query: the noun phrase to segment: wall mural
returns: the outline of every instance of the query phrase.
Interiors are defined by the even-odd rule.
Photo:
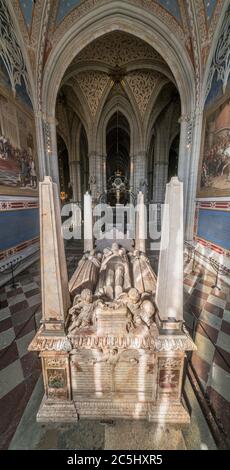
[[[0,87],[0,194],[15,194],[24,195],[37,194],[38,178],[38,167],[36,151],[34,122],[32,113],[15,98],[2,92]]]
[[[204,141],[201,166],[200,171],[200,182],[198,194],[199,197],[224,196],[230,196],[230,98],[228,97],[212,111],[207,114],[205,122]]]
[[[223,96],[226,90],[230,84],[230,5],[225,14],[221,28],[218,41],[215,52],[214,52],[207,82],[206,95],[206,101],[205,106],[206,108],[210,106],[218,99]]]
[[[0,194],[23,195],[37,195],[38,176],[37,171],[38,165],[36,159],[35,126],[33,112],[30,97],[30,91],[27,71],[24,60],[11,19],[6,0],[2,0],[0,7],[0,32],[2,48],[0,50]],[[24,2],[24,8],[31,6],[31,2]]]

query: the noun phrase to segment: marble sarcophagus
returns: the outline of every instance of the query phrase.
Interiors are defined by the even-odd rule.
[[[195,348],[181,320],[168,317],[162,320],[156,301],[156,277],[144,252],[137,249],[127,250],[113,241],[103,250],[92,249],[83,255],[72,278],[68,284],[64,252],[63,240],[60,235],[61,228],[56,187],[48,177],[44,181],[40,186],[41,242],[43,318],[41,327],[28,349],[39,352],[42,363],[45,394],[37,416],[38,421],[75,421],[81,418],[106,419],[120,418],[135,419],[144,419],[161,422],[189,422],[189,415],[182,402],[182,386],[185,352]]]

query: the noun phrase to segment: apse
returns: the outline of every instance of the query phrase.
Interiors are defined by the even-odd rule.
[[[110,119],[106,131],[106,172],[107,180],[112,176],[118,171],[124,176],[128,179],[130,175],[130,131],[128,122],[126,118],[118,110]]]

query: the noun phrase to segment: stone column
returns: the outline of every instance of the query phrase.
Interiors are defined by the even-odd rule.
[[[156,302],[159,312],[159,317],[161,322],[166,325],[170,322],[183,322],[183,246],[184,242],[183,235],[183,183],[179,182],[178,177],[173,177],[167,185],[165,201],[166,206],[164,209],[161,238],[161,244],[156,293]]]
[[[146,252],[146,246],[147,224],[147,214],[145,205],[144,200],[144,194],[140,191],[139,190],[137,198],[136,217],[136,230],[135,249],[136,249],[142,252]]]
[[[106,191],[107,186],[106,171],[106,156],[103,155],[102,158],[102,193]]]
[[[133,181],[134,181],[133,185],[133,189],[134,193],[138,192],[139,188],[141,187],[143,183],[146,179],[146,152],[144,151],[140,151],[139,153],[134,156],[133,157],[132,161],[133,165],[133,169],[131,168],[133,172]]]
[[[75,160],[70,162],[70,170],[73,187],[73,200],[76,202],[81,202],[81,182],[80,165],[80,161]]]
[[[91,251],[93,248],[93,225],[92,206],[92,199],[91,195],[87,192],[84,196],[84,252]]]
[[[58,163],[57,142],[56,127],[57,123],[55,118],[49,117],[48,117],[46,121],[46,127],[45,125],[46,130],[47,146],[47,150],[46,154],[47,154],[49,172],[49,176],[51,176],[53,182],[57,184],[59,189],[60,182],[59,184],[59,172]]]
[[[154,168],[154,173],[153,182],[154,180],[153,187],[153,199],[154,203],[163,203],[165,194],[165,190],[168,178],[168,158],[167,161],[161,162],[163,161],[159,161],[155,163]]]
[[[60,204],[57,185],[53,183],[51,177],[46,176],[43,182],[39,183],[40,231],[41,265],[42,307],[42,320],[46,330],[51,331],[64,330],[65,321],[70,304],[70,298],[69,294],[67,270],[61,224]]]
[[[165,118],[156,128],[156,136],[154,150],[154,165],[153,188],[153,199],[154,203],[163,203],[165,195],[165,190],[168,178],[168,170],[169,148],[169,135],[170,127],[168,122],[168,127],[167,129]]]
[[[44,123],[42,117],[42,113],[38,111],[35,115],[35,121],[36,137],[37,149],[37,153],[39,157],[38,159],[39,169],[39,174],[40,180],[43,180],[46,174],[47,176],[48,172],[47,165],[47,160],[45,144],[44,131]]]
[[[185,224],[185,240],[193,240],[194,232],[194,228],[195,206],[196,202],[197,180],[200,153],[202,129],[202,113],[199,107],[194,115],[183,115],[180,120],[181,124],[180,143],[178,170],[178,176],[181,182],[182,180],[184,187],[184,202]]]
[[[102,194],[103,190],[103,157],[99,155],[95,152],[94,151],[89,154],[89,177],[90,189],[93,201],[93,203],[95,203],[99,196]]]
[[[130,189],[133,193],[134,191],[134,159],[133,155],[130,155],[130,182],[129,180]]]

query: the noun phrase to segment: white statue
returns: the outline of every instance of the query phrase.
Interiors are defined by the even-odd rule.
[[[102,255],[101,253],[96,253],[95,249],[88,253],[84,254],[78,264],[77,268],[72,277],[69,283],[69,290],[72,295],[80,292],[84,288],[88,288],[94,291],[97,283],[99,271],[100,270]]]
[[[132,315],[132,324],[134,328],[138,328],[140,326],[144,326],[147,333],[150,326],[153,321],[153,317],[155,312],[155,308],[153,304],[149,298],[146,298],[146,294],[140,294],[136,288],[132,288],[126,293],[122,293],[118,300],[119,301],[127,305],[128,308]]]
[[[148,257],[142,252],[138,250],[134,250],[134,251],[129,253],[129,255],[132,267],[133,280],[133,284],[136,289],[141,293],[147,292],[151,293],[155,293],[156,289],[156,282],[157,278],[150,264]]]
[[[129,270],[129,261],[124,248],[119,248],[118,243],[113,243],[111,247],[105,248],[103,251],[103,255],[99,277],[99,280],[96,291],[96,295],[105,295],[110,300],[117,299],[120,294],[125,290],[131,287],[131,282]]]
[[[94,310],[93,297],[92,291],[89,289],[83,289],[81,293],[76,295],[73,302],[73,306],[70,308],[69,313],[71,316],[71,323],[68,332],[70,333],[77,328],[82,328],[87,327],[91,325],[93,321],[93,314]]]

